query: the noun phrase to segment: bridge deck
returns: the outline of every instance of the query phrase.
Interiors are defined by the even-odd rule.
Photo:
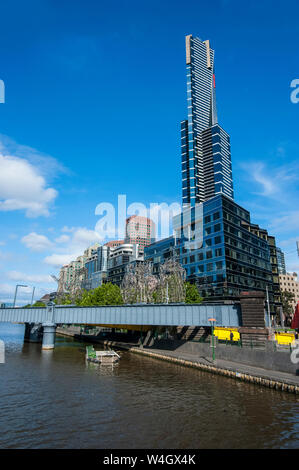
[[[58,324],[93,324],[110,325],[114,324],[123,325],[184,326],[210,326],[209,318],[216,318],[216,326],[241,326],[241,310],[239,304],[226,305],[212,304],[207,305],[197,304],[147,304],[145,305],[82,307],[68,306],[58,306],[43,308],[8,308],[0,309],[0,322],[44,323],[49,321]]]

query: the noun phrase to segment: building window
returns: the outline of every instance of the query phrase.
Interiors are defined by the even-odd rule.
[[[222,255],[222,248],[217,248],[215,251],[215,257],[223,256]]]
[[[207,247],[208,245],[208,247],[212,246],[212,239],[206,239],[205,243]]]
[[[216,270],[220,270],[223,269],[223,262],[221,261],[217,262],[216,263]]]

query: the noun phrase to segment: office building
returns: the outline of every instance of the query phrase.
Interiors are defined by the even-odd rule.
[[[297,273],[288,273],[284,274],[280,274],[279,277],[280,287],[281,291],[288,292],[290,292],[294,294],[294,300],[290,302],[292,306],[292,307],[294,311],[297,303],[298,303],[299,299],[299,285]]]
[[[144,257],[145,261],[149,261],[153,263],[153,274],[158,274],[159,270],[159,265],[162,264],[170,258],[174,257],[175,253],[174,249],[176,242],[175,238],[172,236],[165,239],[159,240],[144,248]],[[179,256],[178,261],[180,262]]]
[[[109,253],[107,269],[107,281],[121,286],[122,281],[125,274],[127,270],[127,266],[131,263],[143,262],[144,258],[143,247],[141,247],[137,244],[130,244],[126,243],[119,246],[112,248],[110,248]]]
[[[106,281],[107,275],[107,266],[110,247],[106,245],[97,247],[97,248],[85,262],[86,274],[85,280],[82,287],[87,290],[93,289],[101,285]]]
[[[150,219],[142,216],[133,215],[126,219],[126,231],[125,244],[138,244],[141,251],[146,246],[150,245],[155,239],[155,226],[154,222]]]
[[[123,244],[124,242],[124,240],[113,240],[108,242],[103,246],[106,246],[110,248],[111,247],[115,247]]]
[[[79,256],[68,264],[63,266],[60,270],[57,293],[61,294],[66,293],[73,295],[84,285],[86,278],[86,271],[85,264],[87,260],[92,259],[96,254],[98,248],[100,243],[96,243],[89,247],[84,251],[83,255]]]

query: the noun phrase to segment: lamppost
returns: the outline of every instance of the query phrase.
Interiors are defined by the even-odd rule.
[[[266,285],[266,294],[267,310],[268,316],[269,328],[271,328],[271,323],[270,310],[269,293],[268,289],[268,285]]]
[[[18,287],[29,287],[26,285],[21,285],[17,284],[15,290],[14,301],[13,306],[15,309],[16,299],[17,295]]]
[[[33,301],[35,289],[35,286],[33,286],[32,296],[31,301],[31,307],[33,305]]]
[[[169,302],[169,293],[168,286],[168,282],[167,280],[166,289],[166,304],[170,303]]]
[[[215,353],[214,336],[214,322],[216,322],[216,319],[214,318],[209,318],[208,321],[211,322],[212,332],[212,353],[213,361],[215,361]]]

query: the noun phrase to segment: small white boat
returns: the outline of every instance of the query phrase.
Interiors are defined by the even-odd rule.
[[[86,360],[90,362],[105,364],[113,364],[118,361],[120,357],[116,352],[112,350],[107,351],[98,351],[94,350],[93,346],[87,346],[86,349]]]

